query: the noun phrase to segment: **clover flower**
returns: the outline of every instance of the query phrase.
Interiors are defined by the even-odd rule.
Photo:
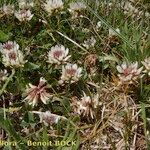
[[[116,36],[118,35],[110,28],[109,31],[109,37]],[[116,28],[118,29],[114,29],[119,33],[120,33],[120,29]]]
[[[126,82],[133,83],[131,82],[137,80],[138,77],[139,79],[142,70],[143,68],[144,67],[138,68],[138,62],[133,63],[129,64],[128,64],[125,62],[123,62],[123,65],[122,63],[120,67],[119,65],[116,67],[118,71],[120,74],[118,74],[118,76],[121,82]]]
[[[36,111],[32,111],[32,113],[38,114],[40,118],[40,122],[43,122],[47,127],[50,123],[50,125],[53,124],[57,124],[58,122],[61,118],[65,119],[66,118],[55,114],[53,114],[49,111],[44,112]]]
[[[63,1],[61,0],[47,0],[45,4],[44,2],[44,8],[47,12],[51,14],[54,10],[62,9],[63,7]]]
[[[149,77],[150,75],[150,57],[148,58],[147,58],[143,61],[142,62],[143,66],[144,64],[145,70],[142,72],[147,73],[148,73]]]
[[[144,12],[137,7],[136,7],[129,1],[125,1],[121,3],[121,6],[123,11],[125,15],[128,15],[138,20],[139,19],[144,15],[147,16],[148,14],[148,12]]]
[[[19,51],[12,51],[7,54],[4,54],[2,57],[3,64],[7,67],[9,67],[9,66],[13,68],[14,67],[18,68],[19,67],[23,67],[25,62],[24,59],[22,52],[18,50]]]
[[[41,77],[38,85],[37,86],[30,84],[27,86],[25,93],[26,93],[26,96],[25,100],[28,100],[30,106],[31,105],[34,107],[39,101],[40,100],[45,104],[47,104],[48,100],[52,97],[47,91],[46,81],[45,79]]]
[[[124,11],[124,14],[131,14],[135,16],[136,13],[139,13],[139,10],[135,7],[133,6],[131,2],[124,2],[126,3],[122,3],[122,7]]]
[[[2,60],[3,64],[7,67],[10,67],[14,68],[23,67],[26,61],[24,61],[24,57],[22,52],[19,49],[19,45],[14,41],[15,42],[9,41],[5,43],[0,45],[0,51],[2,54]]]
[[[14,5],[10,4],[6,4],[8,5],[4,4],[2,8],[2,12],[3,10],[4,14],[9,15],[14,13]]]
[[[82,10],[86,9],[86,5],[84,3],[80,2],[73,2],[69,4],[71,5],[70,6],[69,10],[72,14],[74,19],[75,18],[76,18]]]
[[[101,29],[102,24],[101,20],[100,22],[99,20],[96,25],[96,30],[99,31],[100,27]]]
[[[94,109],[95,109],[99,106],[99,102],[98,99],[99,101],[99,96],[98,94],[94,95],[92,96],[94,97],[87,96],[83,91],[83,96],[80,101],[78,100],[73,100],[72,107],[73,105],[74,112],[75,112],[83,117],[92,118],[93,120],[95,116],[95,112]]]
[[[34,6],[34,5],[33,1],[29,1],[29,2],[26,0],[19,0],[18,2],[20,10],[21,9],[28,9]]]
[[[145,12],[145,17],[149,18],[150,17],[150,13],[149,12]]]
[[[15,12],[15,15],[17,19],[21,22],[26,21],[30,21],[34,15],[35,14],[31,14],[31,11],[28,9],[20,9],[19,11]]]
[[[69,52],[69,49],[68,48],[64,49],[66,48],[62,45],[57,45],[53,47],[51,47],[51,49],[48,54],[48,62],[52,64],[60,64],[67,61],[71,56],[72,55],[67,56]]]
[[[19,50],[19,45],[14,41],[15,42],[11,41],[9,41],[3,44],[0,44],[0,51],[2,54],[6,54],[10,52],[11,51],[15,51]]]
[[[85,48],[89,49],[90,47],[94,47],[96,43],[96,40],[93,36],[89,39],[85,40],[83,44],[82,44]]]
[[[86,9],[86,5],[84,3],[80,2],[74,2],[70,3],[70,11],[74,11],[72,12],[76,11],[80,11],[84,9]]]
[[[61,78],[60,83],[64,83],[62,82],[71,80],[71,84],[72,83],[76,81],[78,81],[81,76],[82,68],[78,67],[80,68],[78,68],[77,64],[72,64],[68,63],[66,66],[62,66],[62,74]]]

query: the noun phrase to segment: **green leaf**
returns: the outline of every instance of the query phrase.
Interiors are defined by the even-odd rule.
[[[39,66],[31,62],[27,62],[24,67],[24,70],[28,71],[35,70],[39,68]]]
[[[144,125],[144,131],[146,136],[146,130],[147,126],[146,121],[146,115],[145,104],[143,103],[141,103],[141,113]]]
[[[1,29],[0,32],[0,42],[5,42],[9,39],[9,35],[5,34]]]
[[[100,62],[107,61],[111,61],[118,62],[119,61],[115,56],[111,55],[108,55],[104,56],[100,56],[99,59]]]
[[[77,134],[76,145],[75,145],[71,148],[74,150],[78,150],[80,145],[80,138],[79,134]]]
[[[0,115],[0,127],[3,128],[8,134],[10,138],[11,136],[16,143],[17,143],[17,147],[19,147],[19,149],[26,149],[26,146],[24,144],[20,144],[20,142],[23,143],[21,142],[25,143],[22,139],[22,138],[15,130],[11,123],[10,119],[8,118],[4,119],[3,114],[2,112]]]
[[[48,142],[49,141],[48,138],[48,134],[47,136],[48,132],[47,134],[47,129],[45,125],[43,128],[43,138],[42,137],[41,142],[43,140],[44,142]],[[47,150],[47,146],[45,146],[44,145],[43,150]]]
[[[105,26],[109,29],[112,29],[116,34],[117,35],[121,38],[123,42],[127,43],[127,45],[133,49],[135,49],[134,45],[132,43],[131,44],[129,40],[128,42],[128,39],[123,35],[118,32],[117,32],[115,28],[111,26],[111,24],[96,12],[88,5],[82,0],[86,5],[90,12],[91,11],[95,16],[96,17],[105,25],[107,25]]]

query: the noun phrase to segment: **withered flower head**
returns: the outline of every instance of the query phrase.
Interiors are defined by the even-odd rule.
[[[25,100],[28,100],[29,104],[33,106],[37,105],[38,101],[40,100],[45,104],[47,104],[48,100],[53,96],[49,94],[46,89],[47,89],[46,82],[47,81],[43,78],[40,78],[40,80],[38,86],[37,86],[30,84],[28,85],[26,90],[25,92],[27,96],[26,96]]]
[[[40,118],[40,122],[42,122],[46,125],[48,126],[50,123],[50,125],[53,124],[57,124],[60,118],[63,118],[64,120],[64,117],[54,114],[53,114],[49,111],[44,112],[36,111],[32,111],[32,113],[38,114]]]
[[[93,120],[95,116],[95,112],[94,109],[98,107],[99,103],[99,95],[97,94],[92,97],[92,99],[89,95],[88,97],[83,91],[83,96],[80,101],[76,99],[74,99],[71,105],[73,106],[74,112],[75,112],[83,117],[92,118]]]
[[[98,58],[96,54],[90,54],[86,56],[85,59],[85,65],[88,67],[94,67],[96,64],[96,62]]]

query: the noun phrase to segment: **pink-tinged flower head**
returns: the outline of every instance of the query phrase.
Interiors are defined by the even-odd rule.
[[[62,74],[61,79],[62,83],[64,81],[72,80],[70,81],[73,82],[78,81],[81,76],[82,68],[78,67],[80,68],[78,68],[77,64],[72,64],[68,63],[66,66],[62,66]]]
[[[93,36],[89,39],[85,40],[83,44],[82,45],[87,49],[88,49],[95,46],[96,42],[96,40]]]
[[[9,53],[5,54],[2,55],[2,60],[3,64],[7,67],[18,68],[19,67],[23,67],[26,61],[24,61],[24,59],[23,55],[21,51],[17,50],[18,51],[10,51]]]
[[[144,64],[145,70],[143,72],[148,74],[150,77],[150,57],[148,58],[147,58],[143,61],[142,62],[143,66]]]
[[[2,12],[3,10],[4,14],[9,15],[14,13],[14,5],[10,4],[6,5],[5,3],[2,8]]]
[[[31,14],[31,12],[28,8],[28,10],[26,9],[22,9],[16,12],[15,13],[16,18],[20,21],[22,22],[23,21],[30,21],[34,15],[35,14]]]
[[[44,112],[36,111],[32,111],[33,113],[38,114],[40,118],[40,122],[42,122],[46,125],[57,124],[59,120],[59,119],[63,118],[64,119],[66,118],[55,114],[53,114],[49,111]]]
[[[51,49],[48,54],[48,62],[52,64],[60,64],[67,61],[71,56],[69,56],[71,55],[67,56],[69,52],[69,49],[68,48],[64,49],[66,48],[62,45],[57,45],[53,47],[51,47]]]
[[[94,95],[93,95],[92,99],[89,95],[88,97],[83,91],[83,96],[80,101],[78,100],[74,101],[76,100],[73,101],[72,105],[74,109],[75,112],[83,117],[92,118],[93,120],[95,116],[95,112],[94,109],[98,107],[99,105],[99,96],[98,94]]]
[[[80,11],[84,9],[86,9],[86,5],[84,3],[80,2],[73,2],[71,3],[70,4],[70,9],[69,9],[71,12]]]
[[[78,17],[80,12],[85,9],[86,9],[86,5],[84,3],[80,2],[73,2],[69,4],[71,5],[70,6],[69,10],[71,13],[73,18],[74,18]]]
[[[45,104],[47,104],[48,100],[52,97],[47,91],[46,80],[44,78],[40,78],[40,80],[38,86],[37,86],[30,84],[27,86],[26,92],[25,92],[27,96],[26,96],[25,100],[28,100],[29,104],[34,106],[37,105],[38,101],[40,100]]]
[[[63,7],[63,1],[61,0],[47,0],[45,4],[44,2],[44,8],[47,12],[51,14],[54,10],[62,9]]]
[[[138,68],[138,62],[133,63],[129,64],[125,63],[127,62],[122,62],[124,63],[120,66],[119,65],[116,67],[118,71],[120,74],[118,74],[119,77],[122,82],[131,82],[137,80],[138,77],[140,77],[141,72],[143,68],[141,67],[142,68]]]
[[[11,51],[17,51],[19,49],[19,45],[14,41],[15,42],[11,41],[9,41],[3,44],[0,44],[0,50],[2,54],[5,54],[10,52]]]
[[[0,45],[0,51],[2,54],[2,60],[3,64],[7,67],[10,67],[14,68],[23,67],[26,61],[24,61],[24,57],[22,52],[19,49],[19,45],[15,42],[9,41],[5,43]]]

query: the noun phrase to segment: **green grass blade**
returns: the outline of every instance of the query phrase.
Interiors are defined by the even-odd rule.
[[[16,143],[17,141],[17,146],[22,150],[26,149],[26,146],[24,144],[20,144],[20,142],[23,142],[21,136],[17,133],[12,125],[10,120],[8,118],[4,120],[2,116],[0,116],[0,127],[4,129],[9,135],[10,138],[11,136]]]
[[[135,49],[133,45],[127,40],[129,39],[126,39],[123,35],[116,31],[114,27],[113,27],[103,18],[94,11],[91,7],[86,4],[86,5],[90,12],[91,11],[104,25],[105,23],[106,27],[111,28],[123,41],[123,42],[127,43],[127,45],[133,49]]]

